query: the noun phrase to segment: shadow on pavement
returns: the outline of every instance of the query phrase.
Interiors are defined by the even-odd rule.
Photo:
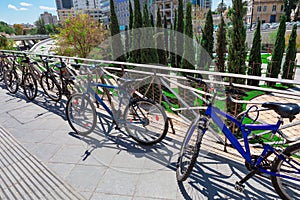
[[[270,180],[266,178],[257,175],[245,183],[245,189],[243,193],[239,192],[234,189],[235,183],[246,176],[248,172],[244,165],[235,161],[225,158],[215,154],[211,153],[201,156],[201,152],[198,158],[198,160],[189,178],[184,182],[178,182],[178,186],[181,192],[185,199],[254,199],[277,199],[278,195],[273,191],[275,191]]]

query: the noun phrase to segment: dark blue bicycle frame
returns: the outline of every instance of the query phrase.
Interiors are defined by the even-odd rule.
[[[232,116],[209,104],[207,109],[205,113],[208,116],[214,121],[231,143],[233,146],[250,165],[258,168],[260,172],[275,176],[285,177],[293,180],[300,181],[300,179],[295,178],[288,176],[278,174],[269,170],[263,169],[260,165],[262,162],[264,157],[267,153],[272,152],[278,157],[285,162],[289,163],[289,165],[293,166],[291,162],[286,160],[283,156],[278,154],[272,146],[265,144],[263,151],[255,163],[251,158],[251,154],[248,139],[248,135],[254,130],[271,130],[274,135],[282,123],[279,119],[276,124],[243,124]],[[244,142],[245,150],[237,139],[220,118],[217,114],[225,117],[234,123],[239,127],[242,132]],[[299,173],[300,175],[300,169],[298,169]]]

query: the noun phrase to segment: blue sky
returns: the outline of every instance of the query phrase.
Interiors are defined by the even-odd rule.
[[[3,21],[9,24],[22,23],[30,23],[32,24],[39,19],[40,14],[46,11],[55,15],[57,15],[56,8],[55,0],[1,0],[0,3],[0,21]]]
[[[55,0],[0,0],[0,21],[3,21],[9,24],[22,23],[30,23],[32,24],[39,19],[40,14],[46,11],[53,14],[53,15],[57,15],[56,8]],[[212,0],[213,4],[212,7],[213,11],[217,6],[220,1],[221,3],[221,0]],[[227,5],[231,4],[231,0],[224,0],[224,1]]]

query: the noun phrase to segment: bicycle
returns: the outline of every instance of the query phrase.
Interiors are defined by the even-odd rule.
[[[40,55],[40,58],[43,63],[43,67],[46,69],[43,73],[41,77],[41,81],[40,81],[42,88],[47,96],[54,101],[58,101],[62,99],[62,95],[66,95],[67,98],[69,98],[72,92],[69,90],[74,90],[74,81],[76,74],[76,72],[72,70],[67,68],[66,64],[62,61],[62,58],[60,58],[60,62],[59,64],[55,64],[53,65],[59,69],[59,73],[55,72],[55,70],[50,67],[48,58],[43,59],[42,55]],[[79,89],[76,90],[79,91]]]
[[[0,80],[1,82],[4,78],[4,75],[5,71],[9,69],[8,60],[8,58],[9,56],[3,53],[0,55]]]
[[[11,69],[6,70],[4,74],[4,82],[6,86],[6,87],[10,93],[15,94],[18,90],[19,86],[23,86],[25,96],[30,100],[34,100],[37,94],[37,82],[33,75],[29,70],[24,63],[27,63],[28,61],[27,59],[21,60],[19,65],[18,63],[17,65],[17,58],[21,58],[22,57],[13,55],[13,59]],[[21,72],[19,75],[17,69],[21,70]]]
[[[204,115],[198,115],[190,125],[183,141],[179,155],[177,165],[176,176],[178,181],[185,181],[190,175],[197,160],[204,137],[208,128],[209,122],[211,120],[221,129],[225,136],[231,143],[232,147],[238,151],[245,161],[246,168],[251,171],[245,177],[235,183],[235,189],[243,193],[245,187],[244,183],[256,174],[266,174],[270,176],[273,186],[280,197],[284,199],[300,199],[300,143],[294,143],[284,149],[269,145],[262,142],[261,143],[263,149],[261,155],[251,155],[248,138],[252,131],[259,130],[268,130],[272,131],[272,137],[274,136],[281,125],[283,121],[283,118],[289,118],[291,122],[300,111],[298,104],[288,103],[283,103],[265,102],[262,106],[266,108],[272,109],[280,116],[276,124],[243,124],[244,117],[239,121],[232,116],[222,111],[213,105],[216,98],[217,92],[215,88],[210,102],[208,105]],[[234,123],[241,130],[244,141],[244,149],[242,145],[225,124],[223,120],[219,116],[224,117]],[[207,84],[201,79],[187,76],[186,78],[199,84]],[[244,95],[244,93],[232,87],[226,93],[233,94]],[[273,161],[268,160],[272,156],[274,157]],[[243,115],[246,116],[247,112]]]
[[[117,129],[124,127],[129,136],[139,143],[146,145],[151,145],[159,142],[166,136],[168,129],[168,125],[167,116],[164,110],[160,105],[149,99],[143,98],[134,98],[126,89],[137,80],[125,80],[124,84],[116,86],[112,84],[100,83],[96,83],[92,81],[92,74],[90,69],[87,78],[87,85],[86,90],[82,93],[75,94],[71,96],[67,103],[66,110],[66,115],[70,126],[77,134],[86,136],[92,132],[95,128],[97,119],[96,118],[96,109],[90,98],[94,96],[96,100],[104,109],[108,113]],[[109,96],[109,90],[114,90],[119,92],[119,99],[117,109],[113,103],[107,105],[91,87],[101,87],[105,91],[107,96]],[[101,72],[100,74],[104,77],[104,69],[98,68]],[[125,108],[123,111],[122,107],[125,103]],[[92,67],[91,69],[96,69]]]

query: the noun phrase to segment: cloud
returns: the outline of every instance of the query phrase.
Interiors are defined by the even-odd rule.
[[[18,9],[15,5],[9,4],[8,5],[8,9],[12,9],[16,11],[24,11],[29,9],[23,7],[19,8]]]
[[[17,7],[11,4],[8,4],[8,8],[11,9],[18,11],[17,10],[19,9]]]
[[[44,6],[39,6],[40,9],[43,10],[53,11],[57,9],[56,8]]]
[[[20,5],[24,7],[28,7],[33,5],[32,4],[24,2],[20,2]]]

